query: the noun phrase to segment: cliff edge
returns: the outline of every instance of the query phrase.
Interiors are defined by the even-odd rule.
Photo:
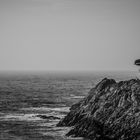
[[[140,138],[140,80],[138,79],[132,79],[127,81],[123,81],[117,82],[115,80],[111,79],[104,78],[101,82],[98,83],[95,87],[90,90],[88,95],[83,99],[79,102],[73,105],[70,109],[70,111],[65,118],[60,121],[57,126],[72,126],[72,129],[68,132],[67,136],[80,137],[85,137],[94,140],[136,140]]]

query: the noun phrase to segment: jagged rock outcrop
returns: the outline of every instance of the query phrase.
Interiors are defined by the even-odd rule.
[[[91,89],[87,97],[86,97],[79,102],[73,105],[70,109],[70,111],[65,118],[61,120],[58,124],[58,126],[72,126],[72,129],[68,132],[67,136],[80,137],[85,137],[94,140],[129,140],[136,140],[140,138],[140,80],[138,79],[132,79],[127,81],[123,81],[117,82],[114,80],[105,78],[100,82],[93,88]]]

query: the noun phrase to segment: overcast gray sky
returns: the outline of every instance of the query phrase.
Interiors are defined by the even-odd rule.
[[[0,70],[40,70],[65,70],[80,70],[84,71],[91,70],[133,70],[136,68],[133,64],[134,60],[140,57],[140,0],[0,0]]]

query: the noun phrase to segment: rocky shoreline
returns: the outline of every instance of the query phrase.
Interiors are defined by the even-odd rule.
[[[95,86],[95,87],[91,89],[86,97],[79,102],[73,105],[70,109],[70,111],[65,118],[64,118],[56,125],[59,126],[69,126],[73,128],[67,133],[67,136],[79,137],[83,137],[95,140],[138,140],[140,137],[140,80],[138,79],[133,79],[125,81],[116,82],[114,79],[109,79],[105,78],[100,82]]]

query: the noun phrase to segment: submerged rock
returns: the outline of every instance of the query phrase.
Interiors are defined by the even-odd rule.
[[[136,59],[138,60],[135,60],[134,64],[140,66],[140,59]]]
[[[36,117],[40,117],[42,119],[53,119],[51,120],[57,119],[61,119],[59,117],[53,116],[40,115],[36,115]]]
[[[70,111],[65,118],[61,120],[58,124],[58,126],[72,126],[72,129],[68,132],[67,136],[80,137],[85,137],[94,140],[106,140],[104,139],[111,140],[137,140],[140,136],[140,80],[138,79],[132,79],[127,81],[123,81],[117,82],[114,80],[105,78],[89,91],[89,94],[83,99],[79,102],[73,105],[70,109]]]

